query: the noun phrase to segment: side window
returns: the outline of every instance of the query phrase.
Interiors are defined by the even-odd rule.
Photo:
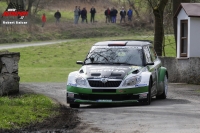
[[[158,58],[157,57],[156,53],[153,47],[150,47],[150,52],[152,59],[152,61],[154,61]]]
[[[152,61],[149,49],[146,45],[145,47],[143,47],[146,61],[147,63],[151,63]]]

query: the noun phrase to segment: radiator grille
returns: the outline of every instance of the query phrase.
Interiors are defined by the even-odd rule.
[[[100,81],[89,81],[90,86],[93,87],[119,87],[119,86],[121,83],[121,81],[109,81],[105,83],[103,83]]]

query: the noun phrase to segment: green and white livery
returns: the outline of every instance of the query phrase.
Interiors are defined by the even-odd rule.
[[[99,42],[93,45],[85,60],[83,61],[77,61],[77,64],[81,64],[82,66],[79,71],[71,72],[68,77],[67,86],[67,94],[66,92],[67,101],[70,105],[70,107],[78,107],[82,104],[102,104],[129,103],[133,103],[138,102],[150,104],[153,96],[160,99],[165,99],[167,96],[167,92],[168,88],[167,83],[168,76],[167,69],[161,66],[161,62],[157,56],[150,41],[128,41],[111,41]]]

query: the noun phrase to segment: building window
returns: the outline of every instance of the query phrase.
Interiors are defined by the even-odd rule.
[[[181,29],[180,34],[181,32],[180,37],[180,57],[187,57],[187,52],[188,54],[187,50],[188,52],[188,20],[181,20],[181,24],[180,31]]]

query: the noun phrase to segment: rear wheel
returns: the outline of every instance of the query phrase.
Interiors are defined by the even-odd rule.
[[[160,95],[156,96],[157,99],[166,99],[168,90],[168,80],[166,75],[165,75],[163,83],[163,93]]]
[[[70,104],[70,107],[73,108],[79,108],[80,106],[80,104]]]

